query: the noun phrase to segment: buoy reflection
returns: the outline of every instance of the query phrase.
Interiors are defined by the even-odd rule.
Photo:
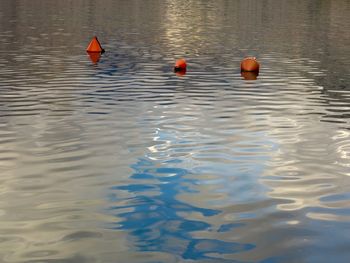
[[[186,69],[181,69],[177,70],[175,69],[174,71],[177,76],[181,77],[185,75],[186,75]]]
[[[99,61],[101,57],[101,53],[93,52],[87,52],[89,56],[89,57],[93,64],[97,64]]]
[[[256,80],[259,74],[258,72],[252,71],[241,71],[241,76],[246,80]]]

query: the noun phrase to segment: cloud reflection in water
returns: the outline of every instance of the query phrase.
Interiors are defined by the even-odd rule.
[[[209,217],[219,214],[221,210],[216,210],[197,207],[181,201],[176,198],[182,192],[192,192],[194,191],[183,185],[195,184],[194,180],[185,178],[190,172],[185,169],[173,167],[160,167],[155,161],[145,158],[140,158],[132,167],[136,172],[130,177],[135,180],[150,180],[154,183],[145,184],[136,182],[126,185],[115,186],[111,188],[117,192],[111,201],[128,204],[111,207],[111,210],[115,212],[117,217],[122,219],[115,228],[127,231],[135,238],[135,246],[141,251],[167,252],[181,257],[185,259],[199,260],[200,259],[216,259],[208,253],[226,254],[230,254],[253,249],[255,245],[249,244],[243,244],[213,239],[195,237],[194,232],[199,231],[210,231],[211,225],[206,222],[198,220],[187,219],[185,214],[198,213],[205,217]],[[119,197],[119,191],[127,191],[133,197]],[[233,227],[226,225],[221,227],[218,231],[223,232]],[[126,213],[125,209],[130,209]]]

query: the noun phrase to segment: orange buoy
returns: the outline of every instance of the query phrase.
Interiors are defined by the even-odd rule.
[[[259,68],[260,66],[258,62],[255,57],[248,57],[244,59],[243,59],[241,63],[241,71],[254,72],[259,72]]]
[[[96,36],[91,40],[91,41],[88,46],[86,50],[88,52],[104,53],[105,51],[101,46],[101,45]]]
[[[175,64],[174,69],[175,72],[184,71],[186,72],[187,65],[185,59],[178,59]]]

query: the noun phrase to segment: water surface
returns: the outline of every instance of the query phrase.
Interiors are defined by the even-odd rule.
[[[276,1],[174,1],[168,0],[136,1],[18,1],[2,0],[0,4],[0,254],[1,262],[87,262],[348,262],[350,258],[350,88],[350,44],[350,1]],[[256,80],[244,80],[239,70],[240,60],[246,56],[256,56],[261,63],[261,71]],[[98,36],[106,51],[97,63],[93,63],[84,51],[93,35]],[[187,58],[188,68],[186,75],[178,76],[171,71],[175,58]]]

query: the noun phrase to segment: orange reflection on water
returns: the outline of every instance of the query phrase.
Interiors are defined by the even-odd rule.
[[[258,75],[260,74],[257,72],[242,71],[241,74],[242,77],[246,80],[256,80]]]
[[[89,56],[91,61],[92,61],[93,64],[97,64],[99,62],[101,55],[101,53],[99,52],[87,52]]]
[[[181,77],[185,75],[186,75],[186,69],[178,69],[180,70],[176,70],[174,71],[177,76]]]

